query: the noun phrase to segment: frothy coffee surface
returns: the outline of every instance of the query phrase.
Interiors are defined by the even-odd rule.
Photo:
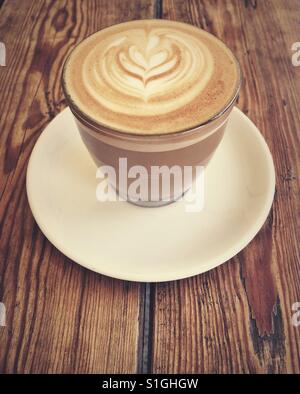
[[[72,51],[64,70],[66,93],[80,110],[95,121],[113,129],[125,132],[142,134],[169,133],[187,129],[203,123],[222,110],[235,94],[239,76],[236,62],[230,50],[219,40],[205,31],[187,24],[164,20],[141,20],[119,24],[100,31],[87,38]]]

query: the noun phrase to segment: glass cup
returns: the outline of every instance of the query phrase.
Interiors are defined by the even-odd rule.
[[[215,116],[193,128],[173,133],[151,134],[137,133],[133,134],[126,132],[117,131],[95,121],[82,111],[70,97],[64,75],[68,60],[64,64],[62,79],[62,86],[68,105],[74,116],[81,138],[97,166],[109,166],[114,169],[116,176],[107,180],[123,199],[141,206],[153,207],[165,205],[177,200],[191,187],[197,176],[196,167],[206,167],[223,138],[230,114],[238,96],[241,83],[241,71],[237,60],[238,79],[232,97],[224,107]],[[138,174],[146,186],[137,194],[132,186],[136,179],[127,177],[125,182],[124,178],[130,169],[137,169],[136,174],[141,166],[144,170]],[[183,176],[186,167],[192,168],[189,178],[179,181],[174,174],[175,170]],[[164,187],[163,181],[169,181],[168,187]],[[162,175],[169,171],[169,179]]]

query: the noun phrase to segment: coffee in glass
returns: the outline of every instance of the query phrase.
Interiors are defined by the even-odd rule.
[[[176,184],[172,181],[169,191],[164,193],[161,182],[155,183],[151,177],[151,168],[165,166],[170,169],[175,166],[182,170],[186,167],[206,166],[222,139],[229,116],[239,92],[241,77],[238,61],[227,46],[214,36],[203,30],[188,24],[166,20],[138,20],[115,25],[95,33],[84,40],[73,50],[64,65],[62,83],[64,92],[79,129],[83,141],[97,165],[108,165],[114,168],[117,175],[114,186],[119,193],[128,200],[140,205],[153,206],[163,205],[179,198],[192,184],[195,174],[188,183]],[[143,166],[147,171],[147,191],[137,200],[130,195],[130,179],[121,191],[118,183],[120,158],[126,158],[128,170],[134,166]]]

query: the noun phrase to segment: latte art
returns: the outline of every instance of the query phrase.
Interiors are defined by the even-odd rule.
[[[103,30],[89,37],[73,51],[65,68],[66,83],[69,88],[68,93],[80,109],[93,119],[109,127],[127,132],[148,133],[164,132],[177,131],[200,123],[215,112],[231,98],[237,79],[237,68],[233,57],[223,44],[206,32],[188,25],[168,21],[150,20],[148,21],[136,21],[118,25]],[[224,75],[228,76],[228,68],[231,70],[229,81],[226,81]],[[224,65],[226,74],[221,70]]]
[[[99,42],[88,55],[83,64],[82,72],[85,77],[86,90],[98,103],[113,111],[125,114],[142,116],[156,114],[164,114],[181,107],[199,95],[211,77],[214,65],[213,59],[207,47],[193,39],[188,40],[176,35],[176,33],[170,34],[162,29],[154,29],[148,33],[141,29],[126,33],[126,37],[117,35],[109,39],[109,45],[104,41]],[[89,70],[94,70],[90,79]]]

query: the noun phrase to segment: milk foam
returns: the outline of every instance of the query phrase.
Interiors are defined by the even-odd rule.
[[[103,30],[89,37],[75,48],[65,66],[65,79],[67,92],[78,108],[92,119],[111,128],[126,132],[145,133],[156,133],[173,132],[193,127],[205,121],[222,109],[235,93],[238,77],[238,71],[236,61],[227,47],[213,36],[195,27],[185,24],[163,20],[146,20],[123,23]]]

